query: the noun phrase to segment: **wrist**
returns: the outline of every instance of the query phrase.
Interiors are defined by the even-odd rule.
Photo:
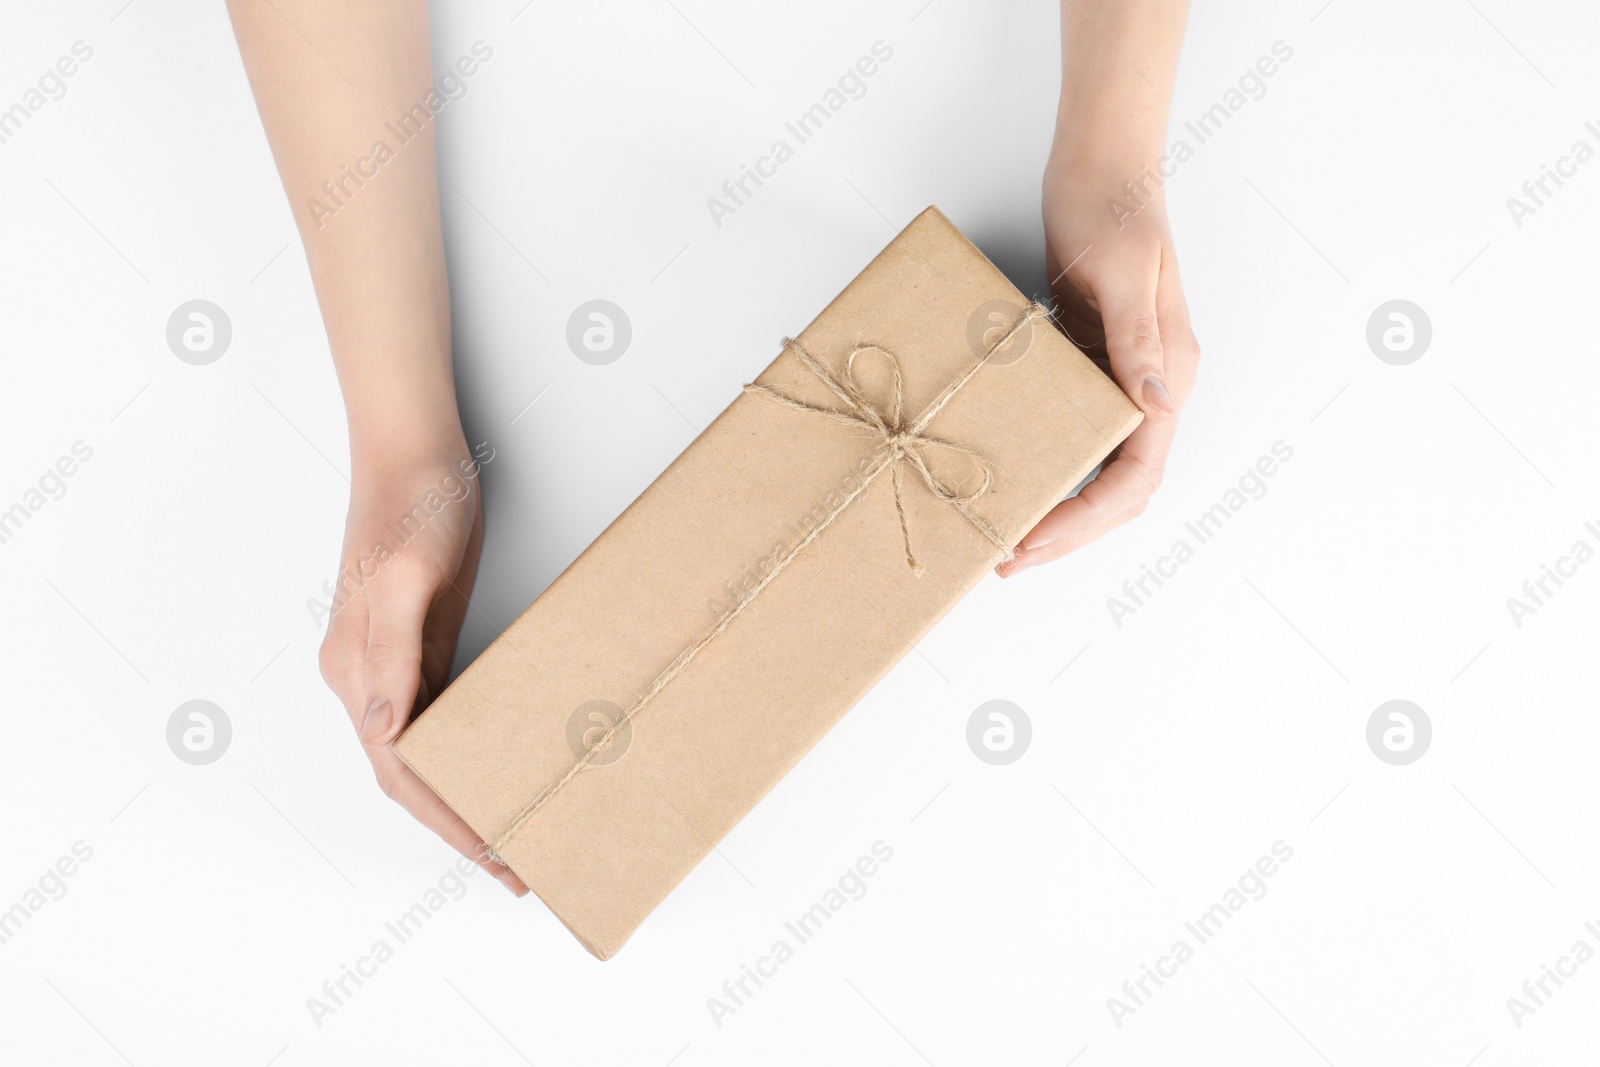
[[[1109,111],[1102,106],[1074,106],[1064,94],[1059,111],[1048,163],[1052,170],[1072,169],[1101,171],[1126,169],[1131,164],[1135,172],[1145,164],[1153,162],[1166,152],[1167,110],[1159,107],[1125,107]]]
[[[369,411],[351,409],[349,421],[350,445],[353,469],[358,472],[397,473],[468,454],[465,438],[452,394],[448,404],[431,403],[426,405],[386,404]]]
[[[391,336],[374,345],[335,347],[336,361],[347,417],[352,462],[357,470],[396,470],[445,455],[455,455],[466,451],[456,396],[452,363],[448,343],[409,343],[403,337]]]

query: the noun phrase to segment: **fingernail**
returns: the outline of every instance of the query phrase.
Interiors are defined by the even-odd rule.
[[[1142,393],[1146,404],[1166,414],[1173,414],[1176,410],[1170,395],[1161,378],[1156,375],[1150,375],[1143,382]]]
[[[516,896],[520,896],[524,891],[515,876],[508,870],[500,871],[495,877],[498,881]]]
[[[387,698],[377,698],[370,703],[359,732],[363,742],[370,744],[385,736],[392,726],[393,718],[393,705]]]
[[[1178,409],[1173,407],[1173,395],[1166,391],[1166,383],[1156,374],[1150,374],[1149,378],[1144,379],[1144,403],[1163,414],[1174,414]]]

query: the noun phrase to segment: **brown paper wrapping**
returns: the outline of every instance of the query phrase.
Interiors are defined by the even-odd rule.
[[[743,392],[397,741],[397,752],[511,867],[595,956],[609,959],[656,906],[824,735],[1001,559],[1004,553],[907,470],[901,495],[922,575],[908,567],[889,474],[879,476],[596,756],[502,843],[518,814],[577,762],[591,710],[627,710],[675,658],[706,635],[736,600],[845,496],[885,446],[871,432]],[[1058,331],[1042,320],[990,358],[929,424],[927,434],[968,446],[993,464],[994,484],[972,507],[1013,545],[1139,423],[1138,409]],[[806,351],[836,370],[859,342],[879,344],[899,358],[910,420],[984,352],[981,326],[1019,319],[1028,302],[936,208],[918,216],[797,338]],[[757,382],[810,403],[842,407],[787,348]],[[856,372],[865,392],[887,402],[891,379],[884,361],[861,357]],[[963,480],[965,459],[933,449],[929,462],[951,484]]]

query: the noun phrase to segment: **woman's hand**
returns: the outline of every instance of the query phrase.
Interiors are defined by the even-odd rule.
[[[1141,513],[1161,482],[1181,409],[1195,383],[1199,350],[1191,329],[1165,209],[1163,164],[1168,112],[1187,11],[1187,0],[1062,0],[1062,87],[1054,143],[1045,176],[1042,209],[1051,286],[1068,336],[1109,372],[1146,418],[1078,495],[1059,504],[1022,539],[1014,558],[996,569],[1003,578],[1061,557]]]
[[[528,890],[508,869],[488,859],[484,843],[396,755],[391,745],[413,715],[442,691],[466,611],[481,544],[481,505],[475,465],[464,443],[454,388],[448,284],[440,223],[433,123],[427,123],[383,169],[382,178],[351,184],[339,168],[366,147],[381,117],[411,113],[432,91],[428,0],[344,0],[337,4],[297,4],[292,23],[275,0],[228,0],[229,11],[262,120],[305,246],[348,416],[354,478],[334,611],[320,657],[324,677],[345,705],[382,788],[409,812],[519,895]],[[318,41],[359,75],[362,89],[352,93],[343,74],[311,40]],[[342,191],[333,213],[325,201],[336,183]]]
[[[1054,160],[1047,170],[1043,204],[1048,265],[1062,325],[1072,340],[1107,371],[1145,414],[1146,418],[1078,495],[1059,504],[1024,537],[1013,561],[998,568],[1003,578],[1063,556],[1140,514],[1160,485],[1183,405],[1195,384],[1200,349],[1192,332],[1160,188],[1148,178],[1131,197],[1122,183],[1141,179],[1146,161],[1093,161],[1086,165]]]
[[[382,790],[424,824],[520,896],[529,890],[510,870],[489,859],[483,841],[394,753],[393,744],[414,713],[425,707],[445,688],[481,549],[482,509],[475,461],[460,441],[413,455],[387,453],[356,469],[333,611],[319,657],[324,678],[345,705]]]

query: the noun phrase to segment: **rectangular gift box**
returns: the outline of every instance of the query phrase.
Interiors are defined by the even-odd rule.
[[[596,957],[611,957],[653,909],[788,772],[1021,538],[1139,424],[1139,410],[934,207],[916,218],[397,741],[397,752],[512,868]]]

